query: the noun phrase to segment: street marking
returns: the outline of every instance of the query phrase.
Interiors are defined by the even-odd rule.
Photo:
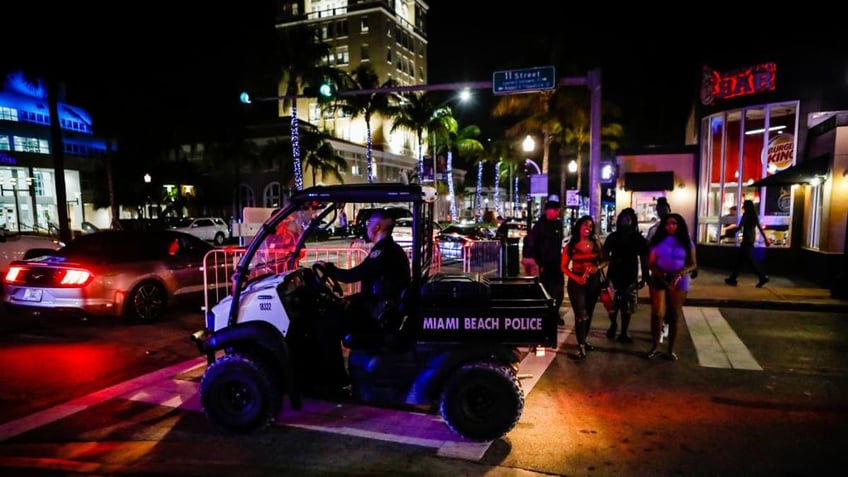
[[[763,371],[763,369],[758,363],[749,350],[739,338],[717,308],[711,307],[683,307],[685,320],[701,366],[715,368],[726,368]]]
[[[297,411],[285,410],[276,418],[277,425],[420,446],[436,449],[439,456],[479,461],[494,441],[481,442],[467,441],[450,430],[438,415],[379,408],[374,406],[345,404],[318,400],[305,399],[303,408]],[[147,374],[13,421],[0,425],[0,442],[64,418],[110,399],[123,399],[196,412],[203,412],[199,397],[199,383],[175,378],[205,365],[205,357],[198,357]],[[530,349],[519,366],[522,387],[526,396],[532,391],[546,369],[556,357],[560,346],[572,331],[561,327],[558,331],[557,348],[547,348],[544,356],[538,356]],[[329,419],[334,414],[343,414],[340,419]],[[350,422],[357,422],[361,427],[351,427]],[[403,434],[395,433],[402,428]]]
[[[97,404],[152,385],[160,381],[169,379],[174,376],[205,363],[205,357],[199,357],[173,365],[92,393],[88,395],[0,425],[0,441],[4,441],[15,436],[77,413]],[[168,397],[173,398],[173,393]]]

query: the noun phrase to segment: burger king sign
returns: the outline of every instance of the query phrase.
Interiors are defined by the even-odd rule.
[[[780,134],[770,139],[766,147],[763,151],[763,155],[767,166],[767,170],[771,173],[783,170],[794,164],[794,148],[795,146],[794,135],[790,134]]]

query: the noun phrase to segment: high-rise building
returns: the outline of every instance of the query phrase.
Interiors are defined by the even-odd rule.
[[[276,25],[279,30],[304,25],[316,29],[331,51],[327,61],[328,65],[350,72],[363,63],[371,64],[381,84],[392,78],[400,86],[427,84],[427,51],[426,20],[428,5],[420,0],[280,0]],[[394,182],[404,180],[415,168],[417,153],[417,139],[414,133],[407,131],[391,132],[391,120],[376,116],[371,119],[371,130],[375,180],[382,182]],[[306,120],[335,137],[350,144],[366,144],[366,131],[364,118],[353,118],[321,110],[316,99],[300,99],[297,105],[300,119]],[[355,148],[344,148],[338,151],[349,163],[347,182],[366,182],[364,149],[358,152]],[[285,85],[281,85],[280,95],[285,94]]]

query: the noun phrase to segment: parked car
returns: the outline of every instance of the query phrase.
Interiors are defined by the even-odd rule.
[[[224,219],[217,217],[199,217],[197,218],[188,218],[182,219],[170,227],[173,230],[187,233],[207,241],[211,241],[218,245],[222,245],[229,236],[230,233],[228,224]]]
[[[366,234],[366,223],[370,215],[378,208],[361,208],[357,213],[353,226],[353,234],[355,238],[365,238]],[[393,206],[389,206],[381,208],[388,211],[389,211],[396,220],[404,217],[411,218],[412,214],[409,208]]]
[[[199,297],[204,288],[202,267],[205,254],[214,248],[210,243],[188,234],[171,230],[149,231],[114,231],[108,230],[80,236],[53,253],[25,260],[12,261],[3,278],[4,304],[11,313],[55,314],[126,316],[145,322],[151,322],[160,318],[169,305],[195,294]]]
[[[392,235],[395,241],[404,242],[412,242],[412,226],[413,218],[409,217],[396,219],[394,230]],[[432,224],[434,238],[441,230],[441,225],[437,222],[433,221]]]
[[[522,220],[513,220],[511,219],[506,222],[507,238],[514,239],[521,239],[528,233],[526,221]],[[496,234],[496,227],[494,231]]]
[[[436,239],[439,245],[442,259],[458,259],[462,257],[462,249],[471,246],[471,242],[478,240],[489,240],[494,239],[494,235],[492,231],[486,227],[475,224],[451,224],[444,228],[436,235]]]

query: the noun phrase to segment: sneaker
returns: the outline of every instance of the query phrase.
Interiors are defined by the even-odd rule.
[[[761,288],[770,281],[769,277],[765,276],[763,276],[758,282],[756,285],[757,288]]]
[[[660,355],[661,354],[659,350],[655,349],[651,349],[646,355],[646,358],[650,360]]]
[[[612,323],[606,332],[606,337],[609,339],[614,339],[617,329],[617,323]]]
[[[737,280],[732,278],[727,278],[724,280],[727,285],[733,286],[737,286]]]
[[[618,342],[622,343],[629,344],[633,343],[633,339],[629,336],[624,334],[621,334],[618,338]]]
[[[668,337],[669,329],[669,325],[666,323],[664,323],[662,329],[660,336],[659,342],[662,343],[664,339]]]

